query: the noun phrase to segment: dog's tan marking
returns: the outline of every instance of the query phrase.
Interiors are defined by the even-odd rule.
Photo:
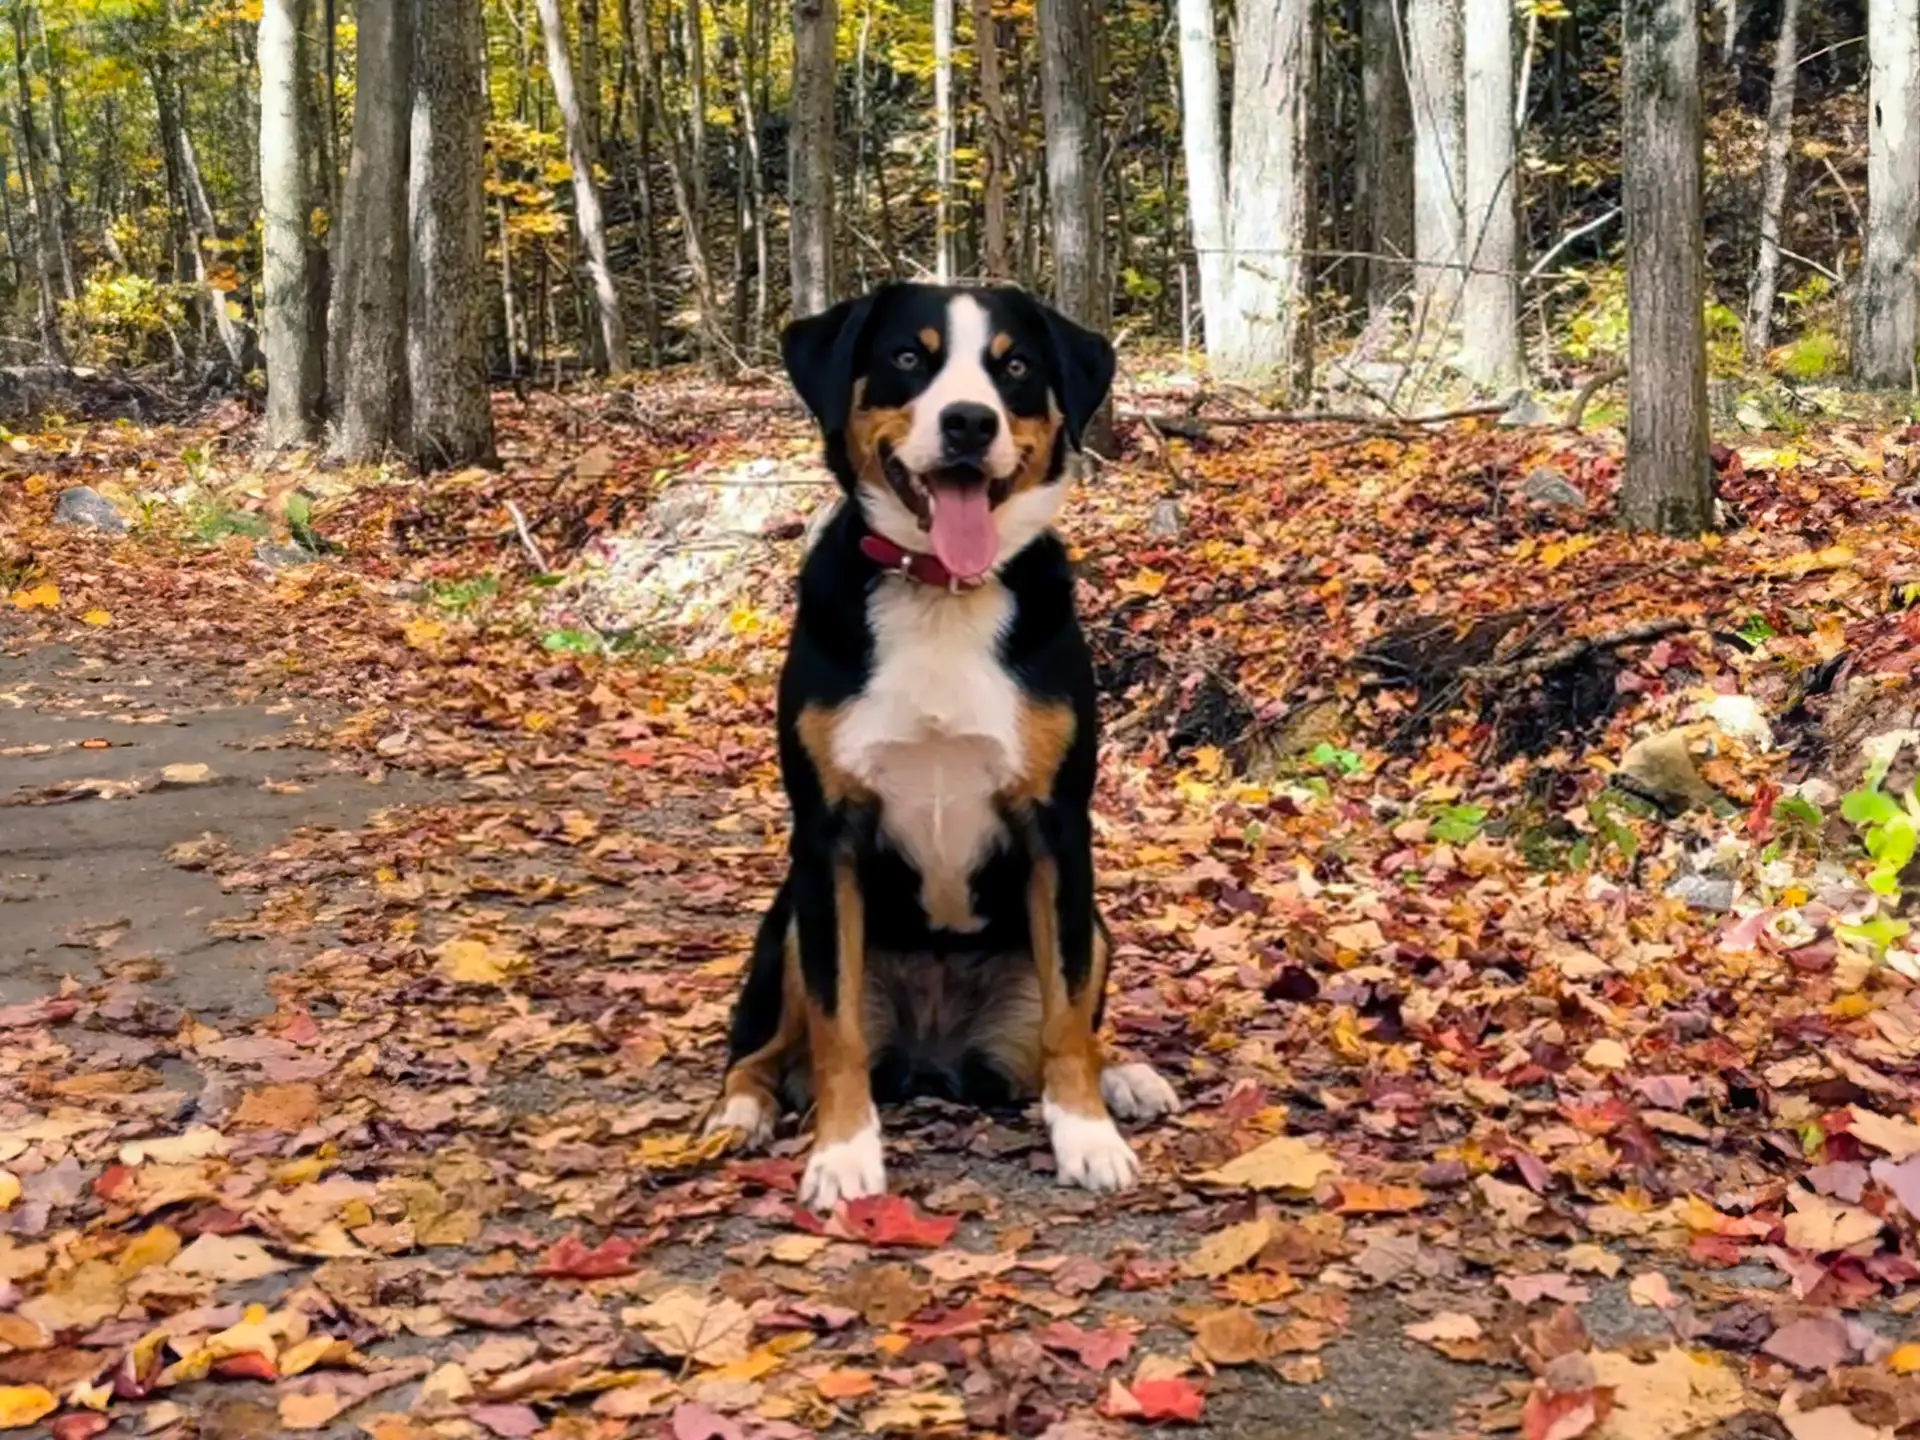
[[[796,722],[796,730],[802,745],[813,764],[827,802],[836,805],[848,801],[869,799],[870,792],[857,778],[842,768],[835,758],[834,738],[842,717],[838,709],[815,705],[802,708]]]
[[[1057,867],[1050,857],[1036,860],[1028,886],[1029,923],[1041,1005],[1041,1055],[1043,1091],[1048,1103],[1072,1115],[1101,1121],[1109,1118],[1099,1084],[1104,1061],[1092,1020],[1105,987],[1108,958],[1104,938],[1096,928],[1089,972],[1077,994],[1069,984],[1059,940]]]
[[[942,347],[942,336],[940,331],[933,327],[926,327],[918,331],[918,338],[925,349],[931,354],[938,354]]]
[[[1004,332],[996,332],[990,341],[989,350],[992,357],[996,359],[1004,357],[1013,345],[1013,336]]]
[[[1023,803],[1037,803],[1051,795],[1054,779],[1072,744],[1076,728],[1074,712],[1068,704],[1023,700],[1018,719],[1021,740],[1022,772],[1003,793],[1004,798]]]
[[[1010,415],[1008,419],[1009,430],[1019,456],[1018,466],[1007,482],[1008,495],[1023,493],[1046,482],[1060,425],[1059,419],[1051,412],[1044,416],[1028,416]]]
[[[869,1075],[869,1053],[864,1022],[864,910],[852,859],[845,856],[836,861],[834,884],[838,974],[835,1005],[830,1013],[807,991],[804,1003],[816,1109],[815,1150],[848,1141],[871,1125],[874,1114]]]
[[[724,1077],[720,1109],[737,1097],[751,1098],[769,1115],[777,1114],[777,1098],[788,1071],[804,1058],[806,1035],[805,987],[800,972],[796,932],[790,923],[783,945],[782,992],[776,1033],[762,1046],[733,1063]]]

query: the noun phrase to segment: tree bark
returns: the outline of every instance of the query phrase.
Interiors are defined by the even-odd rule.
[[[1854,302],[1853,365],[1855,380],[1871,387],[1892,388],[1913,385],[1916,345],[1920,338],[1920,188],[1920,0],[1869,0],[1867,31],[1870,51],[1868,219],[1864,258]]]
[[[1464,171],[1461,0],[1411,0],[1408,12],[1409,96],[1415,145],[1414,160],[1416,292],[1432,323],[1446,323],[1454,307],[1462,285]]]
[[[58,210],[63,286],[69,300],[77,296],[70,238],[77,232],[66,158],[70,150],[64,92],[60,70],[54,61],[50,37],[43,7],[34,12],[48,92],[49,125],[45,136],[49,178]]]
[[[692,194],[695,213],[704,219],[708,194],[707,93],[703,21],[701,14],[701,0],[685,0],[685,14]]]
[[[1519,382],[1523,367],[1516,267],[1518,243],[1511,0],[1467,0],[1465,45],[1466,239],[1469,267],[1464,297],[1462,369],[1471,379],[1492,390]]]
[[[179,91],[170,69],[150,72],[163,132],[172,128],[181,192],[188,218],[187,244],[190,264],[196,281],[205,288],[209,313],[235,371],[246,369],[248,344],[239,324],[228,308],[228,295],[214,284],[205,264],[206,243],[218,237],[217,224],[198,164],[197,156],[181,110]]]
[[[1314,0],[1246,0],[1239,12],[1235,55],[1228,226],[1229,269],[1225,279],[1224,334],[1218,344],[1209,336],[1209,355],[1222,374],[1295,381],[1311,266],[1306,258],[1312,177],[1307,151],[1312,113]]]
[[[357,0],[357,63],[350,154],[337,236],[338,254],[331,314],[329,379],[337,425],[332,453],[348,463],[371,463],[391,449],[404,449],[409,438],[406,339],[408,268],[407,200],[413,42],[412,5],[391,0]]]
[[[1230,270],[1227,229],[1227,189],[1220,123],[1219,52],[1215,28],[1213,0],[1178,0],[1181,121],[1190,226],[1199,281],[1204,346],[1211,356],[1226,344],[1233,330],[1228,317],[1230,303],[1226,278]]]
[[[1712,526],[1712,505],[1706,379],[1699,16],[1695,0],[1625,0],[1623,87],[1629,322],[1629,408],[1627,461],[1620,501],[1622,519],[1632,528],[1693,535]]]
[[[952,99],[954,0],[932,0],[932,20],[934,59],[936,209],[934,270],[937,283],[948,284],[953,278],[952,203],[953,198],[955,129]]]
[[[795,0],[792,11],[793,51],[792,101],[789,140],[791,289],[795,316],[806,316],[826,309],[834,297],[835,121],[834,110],[835,42],[838,20],[837,0]]]
[[[305,0],[264,0],[258,44],[262,122],[260,136],[264,297],[262,339],[267,371],[266,442],[275,447],[298,445],[312,438],[317,377],[310,362],[308,236],[309,226],[307,107],[303,103],[302,31],[306,18]]]
[[[1001,75],[998,24],[992,13],[992,0],[972,0],[976,68],[980,95],[984,169],[983,224],[983,278],[994,281],[1012,280],[1015,266],[1009,228],[1008,203],[1009,147],[1006,108]]]
[[[480,70],[484,37],[481,8],[467,0],[420,0],[415,13],[414,87],[410,144],[409,209],[408,369],[412,396],[413,450],[423,470],[455,466],[492,459],[493,431],[485,349],[488,284],[484,253],[484,123],[488,104]]]
[[[1360,180],[1367,210],[1362,221],[1370,255],[1367,262],[1367,296],[1370,313],[1378,316],[1404,295],[1412,275],[1411,259],[1414,253],[1414,194],[1413,135],[1406,67],[1407,51],[1398,0],[1361,0],[1362,129],[1360,139]]]
[[[598,161],[602,153],[600,0],[579,0],[580,57],[577,76],[581,116],[589,153]]]
[[[1779,33],[1774,60],[1766,139],[1759,253],[1749,299],[1745,354],[1750,363],[1759,364],[1771,345],[1771,331],[1780,260],[1780,233],[1790,168],[1792,133],[1798,69],[1798,0],[1783,0]]]
[[[536,0],[546,44],[547,65],[565,128],[575,205],[575,224],[586,254],[597,319],[595,358],[603,373],[621,372],[629,368],[629,353],[621,303],[609,263],[604,222],[595,183],[593,153],[573,77],[565,27],[557,0]]]
[[[1090,328],[1105,331],[1110,317],[1100,249],[1102,207],[1096,127],[1098,112],[1091,0],[1039,0],[1038,15],[1041,44],[1041,84],[1054,271],[1053,301],[1062,314]],[[1105,407],[1084,434],[1086,445],[1103,452],[1110,443],[1110,407]]]

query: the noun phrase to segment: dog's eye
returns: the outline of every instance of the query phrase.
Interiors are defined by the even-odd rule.
[[[910,348],[903,348],[894,355],[894,362],[897,368],[909,371],[918,368],[920,361],[920,356],[917,350]]]
[[[1015,355],[1006,361],[1004,367],[1005,374],[1009,377],[1017,380],[1025,377],[1029,372],[1029,363],[1023,358]]]

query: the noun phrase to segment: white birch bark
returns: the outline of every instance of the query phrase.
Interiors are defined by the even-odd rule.
[[[1471,379],[1492,390],[1519,382],[1523,366],[1516,268],[1518,239],[1513,82],[1513,12],[1511,0],[1466,0],[1465,60],[1466,230],[1468,273],[1464,298],[1461,368]]]
[[[838,14],[836,0],[795,0],[793,7],[793,80],[789,144],[790,250],[794,314],[801,317],[827,309],[833,298],[835,157],[834,90],[835,38]]]
[[[1771,346],[1772,320],[1779,273],[1781,227],[1789,172],[1798,68],[1798,0],[1783,0],[1779,35],[1775,53],[1765,149],[1760,247],[1748,307],[1746,350],[1748,361],[1758,363]]]
[[[1449,321],[1461,288],[1463,255],[1464,147],[1461,0],[1410,0],[1408,7],[1408,78],[1415,144],[1415,287],[1433,326]]]
[[[941,284],[951,283],[953,274],[952,212],[955,131],[952,99],[954,0],[933,0],[936,193],[935,278]]]
[[[1920,156],[1920,0],[1869,0],[1867,32],[1870,46],[1868,222],[1863,266],[1854,301],[1853,366],[1855,379],[1872,387],[1906,387],[1913,383],[1920,300]]]
[[[1186,166],[1189,218],[1199,277],[1204,343],[1210,354],[1225,338],[1227,254],[1225,165],[1220,127],[1219,59],[1212,0],[1178,0],[1179,45],[1183,151]]]
[[[267,370],[266,442],[273,447],[300,444],[312,437],[317,379],[311,361],[308,256],[310,208],[307,186],[306,110],[302,103],[301,29],[305,18],[305,0],[265,0],[259,25],[258,52],[261,92],[260,136],[264,298],[262,344]]]

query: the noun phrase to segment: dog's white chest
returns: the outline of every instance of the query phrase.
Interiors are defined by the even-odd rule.
[[[864,692],[844,708],[834,739],[835,761],[880,798],[882,831],[923,876],[922,903],[932,924],[966,932],[980,927],[971,907],[969,880],[1002,832],[993,797],[1019,776],[1023,763],[1019,689],[997,658],[998,644],[1012,616],[1012,599],[997,582],[957,596],[892,577],[883,581],[868,606],[876,647],[874,671]]]

